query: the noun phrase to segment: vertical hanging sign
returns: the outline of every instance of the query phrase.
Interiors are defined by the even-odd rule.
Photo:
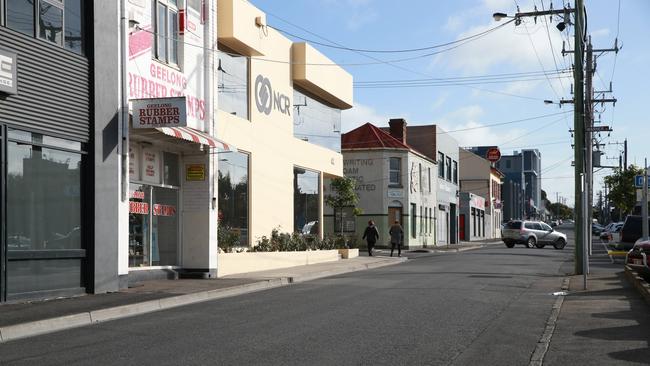
[[[0,49],[0,93],[13,94],[17,94],[17,57],[15,53]]]

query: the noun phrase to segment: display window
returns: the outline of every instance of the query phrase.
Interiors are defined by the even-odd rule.
[[[143,148],[131,147],[131,159],[134,160],[130,167],[131,178],[142,177],[142,181],[131,181],[129,192],[129,267],[172,266],[178,265],[180,252],[178,207],[179,201],[179,156],[173,153],[161,151],[151,147]]]

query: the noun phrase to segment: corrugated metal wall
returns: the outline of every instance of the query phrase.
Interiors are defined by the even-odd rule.
[[[0,96],[0,122],[16,127],[31,128],[85,142],[89,140],[90,118],[89,64],[85,57],[79,56],[54,45],[48,44],[44,41],[23,35],[0,26],[0,47],[17,53],[18,95]]]

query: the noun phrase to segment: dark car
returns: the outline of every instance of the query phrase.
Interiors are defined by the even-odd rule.
[[[625,220],[624,224],[619,233],[619,238],[618,243],[615,244],[615,249],[620,250],[628,250],[632,249],[636,241],[641,238],[642,234],[642,220],[641,216],[633,215],[628,215]],[[650,218],[649,223],[650,225]]]

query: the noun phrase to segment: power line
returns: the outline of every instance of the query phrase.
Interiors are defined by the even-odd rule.
[[[365,53],[406,53],[422,51],[440,48],[452,45],[483,36],[501,27],[497,26],[475,34],[452,41],[440,44],[418,48],[389,50],[369,49],[354,48],[338,45],[327,44],[293,34],[285,30],[269,25],[269,27],[287,35],[310,43],[326,47],[342,50]]]

